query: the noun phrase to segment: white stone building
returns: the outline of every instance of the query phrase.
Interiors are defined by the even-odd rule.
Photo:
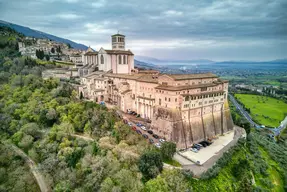
[[[102,48],[97,52],[93,50],[89,47],[89,48],[83,55],[83,62],[84,66],[83,67],[79,69],[79,74],[80,76],[84,76],[89,74],[95,71],[110,72],[120,74],[131,74],[131,73],[134,69],[134,54],[129,50],[125,50],[125,36],[121,34],[116,34],[111,36],[112,38],[112,50],[110,50]]]

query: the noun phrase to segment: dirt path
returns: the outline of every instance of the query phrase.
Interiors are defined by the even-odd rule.
[[[43,175],[42,175],[37,167],[37,164],[31,159],[20,149],[16,146],[12,144],[9,144],[17,154],[21,156],[26,162],[30,168],[30,170],[34,176],[40,188],[41,192],[50,192],[51,190],[49,186],[47,184],[45,180]]]

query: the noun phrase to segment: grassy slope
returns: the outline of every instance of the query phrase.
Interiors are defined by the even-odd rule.
[[[238,94],[234,95],[248,108],[250,108],[251,111],[251,115],[258,123],[273,127],[277,127],[283,119],[284,118],[284,114],[287,113],[287,104],[277,99],[276,99],[269,97],[261,96],[246,94]],[[271,118],[264,118],[263,115],[270,117]],[[265,103],[262,103],[264,99]]]
[[[251,155],[248,149],[244,148],[234,154],[231,161],[225,167],[221,169],[218,175],[214,178],[207,180],[202,180],[194,179],[190,182],[193,188],[193,191],[197,192],[210,191],[234,191],[238,190],[239,184],[240,181],[233,176],[232,171],[233,166],[236,166],[240,159],[246,156],[246,154]],[[268,170],[269,176],[266,178],[271,181],[274,185],[274,189],[269,189],[259,180],[265,176],[258,174],[258,175],[253,173],[255,181],[255,185],[267,190],[277,192],[284,192],[284,181],[282,177],[281,170],[277,162],[273,161],[265,150],[260,146],[260,151],[264,159],[268,163],[269,167]]]
[[[244,150],[240,150],[239,152],[235,153],[232,159],[229,164],[222,169],[221,169],[219,175],[214,178],[207,180],[192,180],[192,183],[193,189],[195,192],[212,191],[234,191],[234,185],[235,187],[238,183],[234,180],[236,179],[232,176],[231,170],[234,164],[236,164],[241,157],[246,155]]]
[[[261,154],[265,161],[268,162],[269,167],[268,170],[269,176],[269,180],[273,183],[274,187],[271,191],[278,192],[284,192],[284,181],[282,177],[280,172],[282,171],[278,163],[271,159],[267,152],[261,147],[259,147]],[[257,185],[262,185],[259,180],[260,178],[264,178],[263,177],[259,175],[255,175],[255,180]]]

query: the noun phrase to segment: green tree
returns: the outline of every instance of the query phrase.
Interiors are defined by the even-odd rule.
[[[46,62],[47,61],[51,60],[50,59],[50,56],[49,55],[45,55]]]
[[[51,53],[55,53],[55,50],[53,46],[51,49]]]
[[[145,187],[145,191],[150,192],[169,192],[170,190],[168,189],[168,185],[166,181],[160,176],[157,177],[157,178],[150,180],[146,183]]]
[[[101,187],[101,191],[104,192],[110,192],[114,190],[112,189],[116,186],[115,185],[113,181],[110,177],[108,177],[102,182]]]
[[[69,181],[62,181],[58,183],[55,187],[54,191],[57,192],[69,192],[73,191],[71,189],[71,185]]]
[[[249,122],[245,121],[243,122],[242,122],[241,126],[245,129],[247,136],[249,134],[251,130],[251,126]]]
[[[83,96],[83,92],[81,90],[80,95],[80,96],[81,101],[84,97]]]
[[[24,135],[20,142],[18,143],[19,147],[23,148],[26,152],[30,147],[31,147],[33,143],[33,139],[34,139],[32,136],[28,135]]]
[[[153,150],[149,150],[142,154],[139,160],[138,166],[145,179],[148,180],[156,177],[163,169],[163,165],[162,158],[160,152]]]
[[[160,150],[162,158],[165,160],[171,160],[176,151],[176,144],[172,142],[165,142],[163,143],[162,144]]]
[[[61,47],[59,46],[57,47],[56,48],[57,53],[61,53]]]

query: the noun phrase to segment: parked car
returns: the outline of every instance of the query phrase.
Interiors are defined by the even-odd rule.
[[[202,145],[198,143],[199,144],[195,144],[198,145],[201,149],[203,146]]]
[[[151,130],[146,131],[150,134],[153,134],[153,131]]]
[[[204,141],[202,141],[198,143],[204,147],[208,146],[207,145]]]
[[[160,143],[155,143],[155,145],[158,149],[159,148],[161,147]]]
[[[202,141],[207,145],[208,145],[208,146],[212,144],[212,142],[208,141],[204,140],[206,141]]]
[[[145,134],[141,135],[146,139],[148,139],[148,136]]]
[[[165,140],[161,138],[160,140],[159,138],[159,142],[163,143],[164,141],[165,143]]]
[[[130,126],[132,126],[132,123],[130,122],[126,123]]]
[[[196,153],[198,153],[198,149],[194,148],[190,148],[190,150]]]
[[[160,138],[159,137],[158,135],[154,134],[153,133],[153,137],[156,139]]]
[[[193,148],[197,148],[195,149],[200,150],[201,148],[202,147],[197,144],[195,144],[191,147]]]
[[[140,127],[141,129],[146,131],[147,130],[145,126],[142,126]]]
[[[139,127],[144,126],[140,123],[136,123],[137,126]]]
[[[138,129],[134,126],[133,125],[132,130],[136,131]]]
[[[154,143],[153,139],[150,138],[149,141],[150,143]]]
[[[129,122],[125,119],[123,119],[123,122],[126,124]]]
[[[139,134],[141,134],[143,133],[139,130],[137,130],[135,131]]]

